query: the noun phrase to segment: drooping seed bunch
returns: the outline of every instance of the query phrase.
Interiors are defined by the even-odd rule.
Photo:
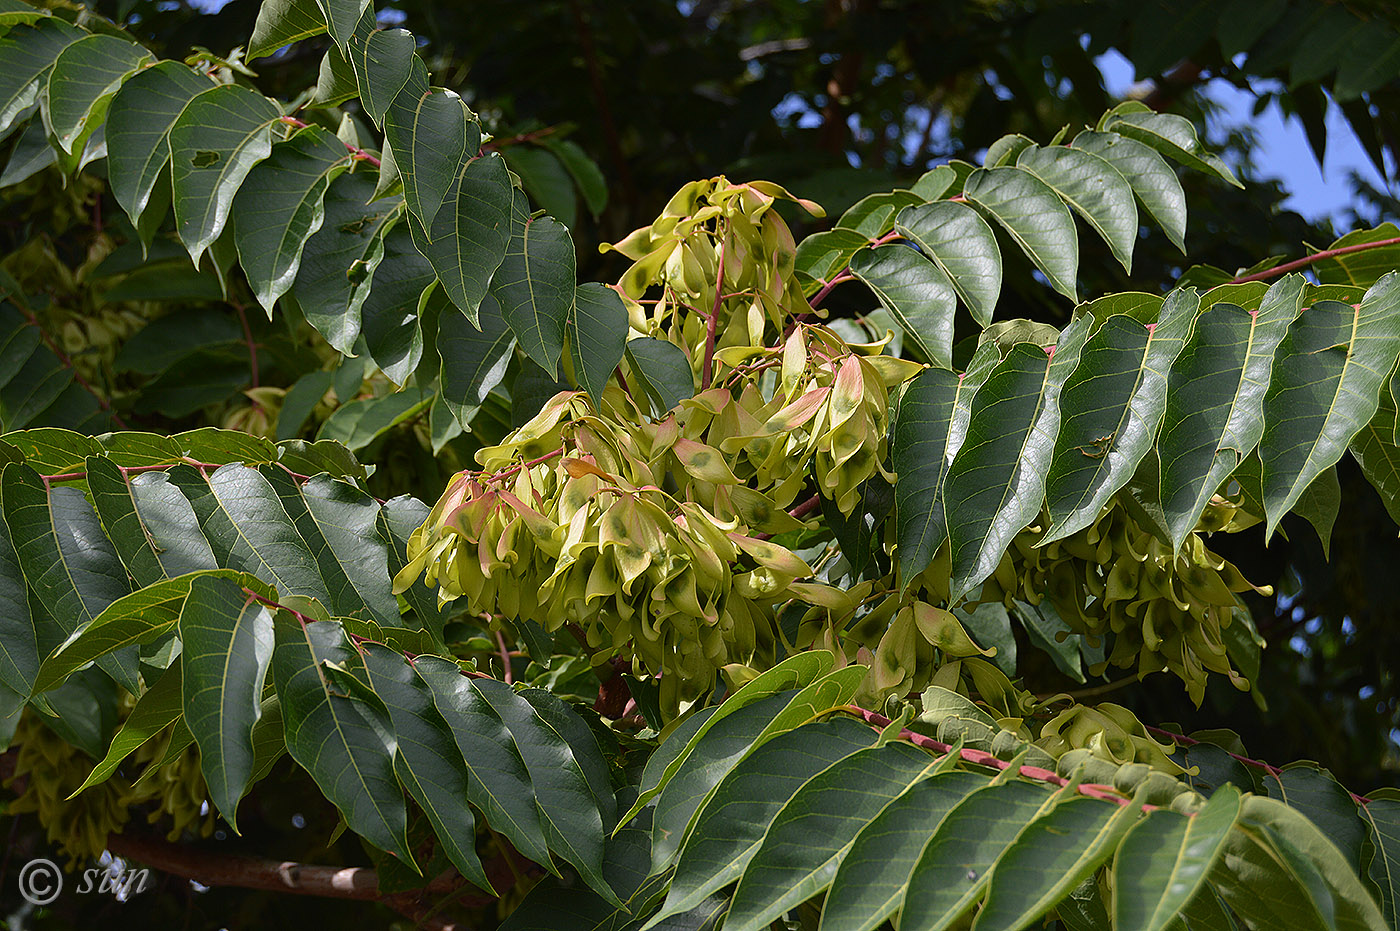
[[[71,798],[67,797],[81,786],[95,767],[92,759],[48,728],[37,711],[25,710],[11,745],[18,748],[15,770],[5,786],[21,789],[7,807],[7,813],[32,812],[45,828],[47,838],[69,857],[68,868],[99,855],[106,847],[109,834],[119,832],[130,819],[132,809],[155,803],[146,820],[153,824],[169,819],[168,839],[176,841],[188,830],[207,837],[213,830],[215,816],[200,768],[198,752],[193,742],[170,761],[164,761],[171,735],[147,742],[135,751],[127,765],[142,768],[141,775],[132,781],[117,773]]]
[[[1226,629],[1233,623],[1247,624],[1248,614],[1236,595],[1251,590],[1268,595],[1272,590],[1251,585],[1234,565],[1209,550],[1202,534],[1225,527],[1235,515],[1235,506],[1217,496],[1178,553],[1139,524],[1116,497],[1095,523],[1081,532],[1043,546],[1036,545],[1040,530],[1035,526],[1019,535],[982,593],[982,600],[1020,600],[1035,605],[1047,599],[1073,631],[1096,639],[1110,632],[1115,636],[1106,663],[1120,667],[1137,666],[1140,676],[1166,668],[1181,678],[1194,702],[1202,701],[1208,671],[1224,674],[1242,691],[1251,685],[1232,665],[1226,643]]]
[[[774,605],[789,599],[846,601],[840,592],[810,581],[811,568],[788,549],[759,536],[765,527],[802,526],[771,498],[739,483],[719,450],[683,434],[680,414],[649,424],[625,392],[610,387],[598,412],[584,393],[562,392],[505,443],[479,452],[483,473],[460,473],[409,542],[409,560],[394,582],[401,591],[423,573],[444,602],[465,596],[470,612],[508,620],[531,619],[554,631],[567,624],[579,625],[600,661],[612,655],[630,656],[640,671],[661,675],[662,700],[672,709],[712,688],[717,670],[732,663],[763,667],[775,661]],[[681,412],[691,424],[706,422],[704,399],[695,399]]]

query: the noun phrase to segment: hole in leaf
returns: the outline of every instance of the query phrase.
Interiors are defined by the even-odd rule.
[[[218,162],[222,156],[220,152],[209,150],[200,150],[190,159],[194,168],[206,168],[212,166]]]

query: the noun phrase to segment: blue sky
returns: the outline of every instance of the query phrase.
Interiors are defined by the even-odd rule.
[[[1352,199],[1348,176],[1353,168],[1383,191],[1386,187],[1338,107],[1329,106],[1327,117],[1327,142],[1325,164],[1319,169],[1300,122],[1295,118],[1285,118],[1275,101],[1257,118],[1252,113],[1255,97],[1221,80],[1214,80],[1205,87],[1208,95],[1223,107],[1225,112],[1210,130],[1222,130],[1226,126],[1251,126],[1259,138],[1261,153],[1258,162],[1265,174],[1279,178],[1292,194],[1284,205],[1311,220],[1341,216],[1341,208]],[[1133,84],[1133,67],[1120,53],[1112,50],[1096,59],[1109,93],[1121,97]]]

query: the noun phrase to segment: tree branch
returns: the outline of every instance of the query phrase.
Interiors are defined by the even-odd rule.
[[[211,886],[234,887],[340,899],[380,902],[421,923],[420,927],[440,931],[471,931],[467,926],[443,917],[428,917],[416,900],[423,894],[447,894],[459,888],[463,881],[451,871],[431,880],[426,886],[413,892],[387,895],[380,893],[377,873],[370,868],[314,866],[290,861],[278,861],[228,853],[217,853],[188,845],[171,843],[149,836],[115,833],[108,836],[106,847],[114,855],[139,862],[160,871]]]
[[[1224,284],[1236,284],[1254,281],[1261,281],[1280,276],[1309,266],[1317,262],[1335,257],[1393,245],[1400,245],[1400,237],[1396,237],[1369,243],[1363,243],[1326,250],[1252,274],[1235,278]]]

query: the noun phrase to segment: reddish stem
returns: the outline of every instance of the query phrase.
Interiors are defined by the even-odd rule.
[[[381,166],[381,160],[362,149],[342,140],[347,150],[354,159],[368,162],[377,168]],[[308,127],[310,124],[291,116],[282,116],[279,120],[285,124],[299,129]]]
[[[106,411],[115,425],[124,431],[132,428],[113,410],[107,398],[96,390],[76,369],[71,359],[54,341],[44,329],[35,315],[26,308],[21,306],[20,311],[26,318],[27,322],[38,330],[44,344],[59,360],[62,365],[70,370],[76,383],[94,397],[99,406]]]
[[[818,494],[812,496],[790,509],[787,513],[795,519],[802,520],[820,508],[820,498]],[[755,539],[768,540],[774,535],[770,533],[759,533],[753,535]]]
[[[1131,801],[1111,786],[1091,783],[1081,783],[1076,788],[1079,793],[1086,796],[1111,801],[1121,806],[1131,805]],[[984,751],[964,748],[959,751],[960,758],[965,762],[1005,771],[1011,764]],[[1021,765],[1017,770],[1020,776],[1062,787],[1069,785],[1069,780],[1049,770],[1039,767]],[[904,728],[900,732],[899,737],[938,754],[947,754],[952,750],[952,746]],[[891,719],[877,713],[848,704],[840,709],[859,716],[870,725],[883,729],[892,723]],[[1154,811],[1158,806],[1142,805],[1144,811]]]
[[[259,387],[260,381],[259,367],[256,344],[253,338],[245,307],[241,302],[229,300],[230,304],[235,310],[238,316],[243,330],[245,342],[250,356],[251,386],[254,390]]]
[[[484,477],[484,481],[499,481],[515,474],[524,468],[529,468],[561,455],[565,451],[563,446],[532,460],[518,464],[502,472]]]
[[[713,359],[715,348],[718,315],[723,299],[724,267],[725,261],[725,238],[721,232],[718,254],[718,268],[715,289],[715,298],[707,321],[705,349],[702,378],[702,388],[707,389],[711,386],[713,371]]]
[[[1311,265],[1319,261],[1343,255],[1394,245],[1400,245],[1400,236],[1370,243],[1363,243],[1321,251],[1309,256],[1249,275],[1235,278],[1225,284],[1234,284],[1267,280]]]
[[[1247,766],[1263,770],[1276,778],[1280,777],[1283,771],[1267,762],[1246,757],[1220,748],[1230,757]],[[1143,725],[1148,731],[1167,738],[1188,747],[1200,744],[1202,741],[1177,733],[1154,726]],[[1353,800],[1359,804],[1368,804],[1370,799],[1355,793],[1350,793]]]
[[[511,653],[501,630],[497,629],[495,635],[503,667],[503,681],[508,684],[513,684],[513,676],[511,668]]]

